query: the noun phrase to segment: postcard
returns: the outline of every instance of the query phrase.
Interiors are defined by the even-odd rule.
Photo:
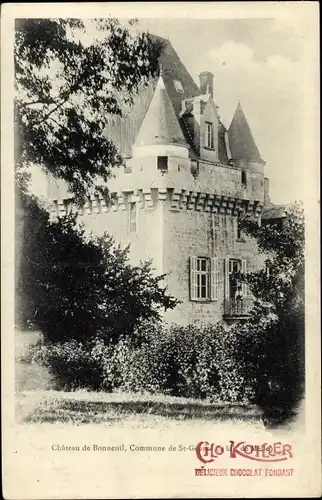
[[[6,499],[188,498],[317,497],[321,495],[319,245],[318,3],[314,2],[185,2],[85,3],[3,4],[1,17],[2,255],[2,391],[3,492]]]

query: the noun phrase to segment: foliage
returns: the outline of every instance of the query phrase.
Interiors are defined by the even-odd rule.
[[[72,338],[80,340],[88,339],[101,332],[110,340],[115,341],[120,335],[131,334],[135,328],[148,319],[160,319],[160,308],[173,308],[177,302],[170,296],[162,285],[163,276],[155,276],[149,262],[143,263],[139,266],[131,266],[128,260],[128,250],[116,246],[112,238],[106,234],[101,237],[86,235],[84,228],[76,223],[74,216],[67,216],[51,222],[48,212],[40,206],[35,198],[26,195],[22,200],[23,218],[17,221],[17,234],[23,245],[16,285],[16,322],[21,325],[29,324],[43,332],[48,340],[56,342]]]
[[[77,339],[89,338],[104,329],[109,339],[115,340],[120,334],[128,334],[146,318],[159,318],[159,307],[174,307],[175,302],[161,286],[162,276],[154,278],[150,262],[132,268],[128,261],[128,249],[121,250],[108,235],[98,238],[85,238],[84,228],[76,227],[76,219],[71,216],[51,222],[45,209],[39,206],[35,198],[27,194],[30,167],[36,164],[55,177],[65,181],[80,204],[93,188],[107,194],[106,182],[112,174],[112,167],[119,167],[123,161],[115,146],[104,132],[108,115],[122,115],[141,85],[145,85],[158,66],[159,45],[145,34],[136,34],[133,20],[123,26],[115,19],[85,21],[77,19],[20,19],[16,20],[14,56],[15,68],[15,159],[17,199],[16,262],[17,322],[42,329],[48,340],[65,340],[73,336]],[[91,39],[85,37],[91,31],[94,35]]]
[[[282,423],[293,417],[304,390],[304,245],[305,241],[304,214],[301,204],[297,203],[287,209],[286,217],[279,221],[269,221],[261,226],[251,221],[244,220],[244,229],[255,238],[260,250],[267,256],[266,269],[242,277],[247,281],[255,300],[254,309],[248,323],[242,327],[244,334],[240,336],[240,357],[247,368],[245,376],[249,378],[255,390],[255,400],[265,411],[267,423],[273,425]]]
[[[296,203],[287,209],[285,218],[278,222],[269,222],[260,226],[255,222],[248,220],[244,220],[244,228],[248,234],[255,238],[259,249],[266,257],[266,269],[249,275],[247,280],[255,297],[263,303],[270,304],[277,315],[290,308],[290,304],[299,306],[304,299],[304,246],[305,242],[304,213],[300,203]]]
[[[62,389],[73,390],[81,388],[89,388],[93,390],[97,390],[101,389],[104,381],[104,367],[105,359],[110,359],[111,355],[111,347],[106,346],[102,339],[97,338],[89,340],[84,343],[74,339],[60,343],[41,344],[30,346],[21,356],[20,361],[26,363],[32,364],[36,363],[47,368],[49,372],[54,378],[56,388]]]
[[[85,387],[89,389],[109,391],[118,390],[204,399],[209,399],[214,402],[233,402],[246,403],[250,395],[250,388],[246,386],[241,367],[236,361],[238,343],[236,337],[232,336],[227,328],[221,324],[198,328],[194,326],[183,327],[175,326],[166,328],[154,323],[148,323],[139,327],[140,333],[136,332],[135,339],[140,338],[140,342],[133,342],[132,338],[122,337],[118,343],[106,345],[99,337],[86,342],[80,342],[73,340],[51,345],[32,347],[25,361],[37,362],[49,368],[50,373],[54,375],[60,387],[71,389]]]
[[[14,56],[15,68],[15,135],[16,139],[15,156],[15,166],[18,173],[33,165],[40,166],[55,177],[65,180],[69,188],[80,201],[94,187],[107,195],[107,189],[102,186],[112,175],[111,168],[122,165],[122,159],[114,144],[104,133],[107,115],[121,115],[132,100],[139,87],[146,84],[150,76],[156,72],[160,46],[146,34],[136,34],[133,20],[123,26],[117,19],[105,19],[86,21],[78,19],[20,19],[16,19]],[[93,33],[92,39],[87,37],[88,33]]]

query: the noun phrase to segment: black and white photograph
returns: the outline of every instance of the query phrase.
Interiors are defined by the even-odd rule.
[[[90,4],[70,4],[72,15],[55,15],[55,4],[46,4],[47,15],[40,16],[35,5],[31,15],[12,14],[13,36],[12,162],[1,166],[12,177],[12,237],[14,249],[12,284],[3,294],[13,291],[13,323],[10,329],[14,370],[13,396],[13,423],[24,451],[7,451],[7,469],[12,458],[18,469],[32,455],[40,472],[7,478],[7,498],[55,498],[113,498],[251,496],[319,495],[320,445],[312,444],[311,478],[305,481],[307,464],[302,443],[309,429],[318,437],[319,360],[313,351],[319,346],[318,307],[318,226],[311,223],[318,218],[318,139],[310,131],[318,126],[307,90],[318,99],[318,81],[308,82],[315,69],[312,39],[317,45],[317,3],[309,2],[291,12],[297,2],[271,3],[270,15],[255,15],[247,1],[238,3],[250,9],[250,15],[226,14],[216,16],[216,2],[185,5],[190,14],[155,16],[151,5],[133,3],[115,16],[102,7],[102,15],[90,14]],[[104,461],[113,480],[99,480]],[[172,474],[179,479],[178,486],[170,486]],[[213,14],[199,17],[202,6]],[[170,10],[179,4],[163,3]],[[83,477],[91,461],[87,480]],[[309,406],[312,396],[317,406]]]

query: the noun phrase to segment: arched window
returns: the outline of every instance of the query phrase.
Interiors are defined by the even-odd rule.
[[[242,185],[246,187],[247,183],[247,181],[246,172],[243,170],[242,169],[241,175],[241,179]]]

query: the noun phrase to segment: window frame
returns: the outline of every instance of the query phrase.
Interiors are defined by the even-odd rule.
[[[209,302],[214,302],[218,301],[223,293],[223,280],[224,276],[222,272],[221,261],[218,256],[209,257],[201,256],[190,256],[190,300],[192,301],[208,303]],[[204,287],[207,296],[202,296]],[[205,283],[203,283],[202,276],[205,276]],[[201,265],[203,261],[205,261],[205,266]]]
[[[128,205],[128,232],[130,235],[133,234],[137,234],[138,228],[138,206],[136,201],[130,201]],[[135,207],[134,211],[130,208]]]
[[[242,258],[230,257],[226,257],[225,262],[225,298],[230,300],[234,300],[234,297],[231,297],[230,292],[230,275],[235,272],[233,268],[233,264],[236,263],[238,264],[238,269],[236,272],[239,272],[243,274],[248,274],[248,263],[246,259]],[[248,295],[248,288],[247,284],[243,281],[237,281],[244,299],[246,299]]]
[[[161,172],[168,172],[168,166],[169,162],[168,160],[168,156],[157,156],[157,170]],[[163,167],[165,166],[160,166],[163,162],[166,166],[166,168]]]
[[[210,259],[205,257],[197,257],[197,267],[196,271],[197,285],[197,300],[201,301],[210,300],[210,282],[209,278],[210,270]],[[205,265],[205,269],[202,269],[203,262]],[[205,296],[202,296],[203,289],[205,292]],[[205,279],[205,284],[202,283],[204,277]],[[197,268],[199,264],[199,269]]]
[[[247,188],[247,174],[245,170],[242,170],[241,173],[241,183],[244,188]]]
[[[210,301],[210,296],[211,292],[210,287],[210,258],[202,256],[194,256],[190,258],[190,300],[200,302],[206,302]],[[206,296],[202,297],[202,289],[205,288]],[[203,275],[205,278],[205,284],[202,283],[202,279]],[[205,269],[202,269],[202,265],[203,261],[205,264]]]
[[[213,122],[205,121],[205,128],[206,126],[205,135],[205,148],[207,149],[214,150],[214,126]]]

